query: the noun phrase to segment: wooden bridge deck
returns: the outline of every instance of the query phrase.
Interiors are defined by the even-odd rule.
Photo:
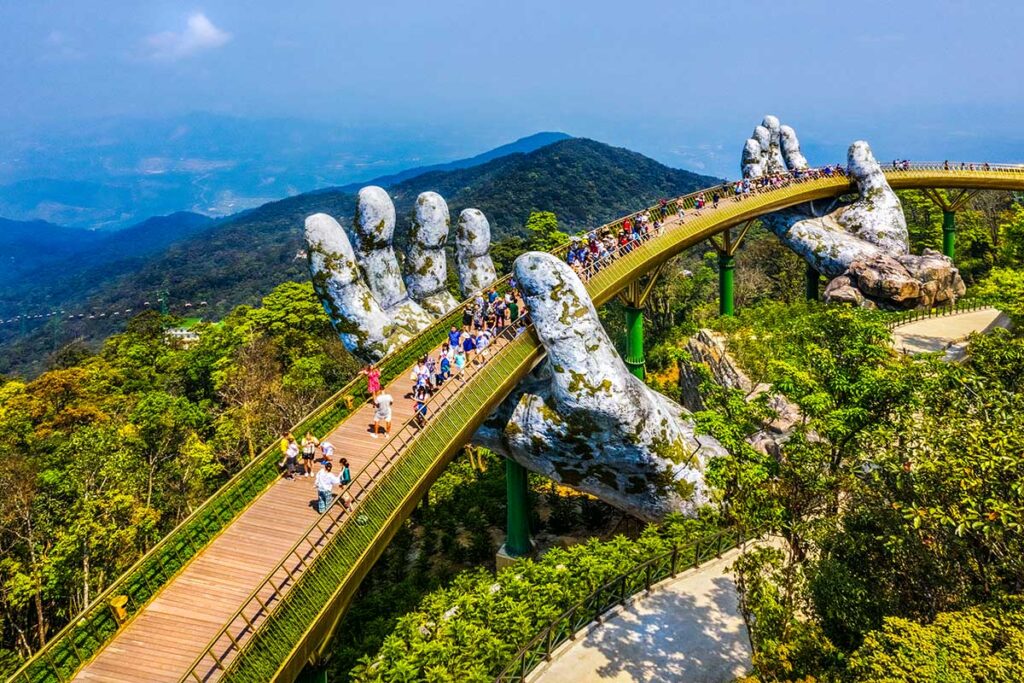
[[[314,479],[298,476],[293,480],[279,479],[217,537],[79,673],[74,680],[125,683],[179,681],[214,636],[302,536],[316,517]],[[371,438],[374,407],[367,402],[327,437],[335,447],[335,464],[340,457],[346,458],[355,477],[388,440]],[[414,407],[409,391],[411,367],[385,388],[393,397],[393,431],[413,417]],[[278,582],[288,581],[283,571]]]
[[[180,681],[217,633],[305,533],[316,518],[314,478],[297,477],[293,480],[279,479],[264,492],[147,605],[90,663],[80,670],[74,680],[119,683],[150,681],[157,683]],[[354,477],[383,448],[386,438],[372,439],[373,406],[368,402],[326,437],[335,447],[335,459],[346,457]],[[384,389],[393,396],[393,431],[413,417],[414,407],[410,391],[411,365]],[[203,680],[216,680],[220,674],[209,654],[197,672]],[[219,656],[229,661],[236,649],[225,634],[214,648]],[[290,582],[287,571],[279,569],[273,581],[286,589]],[[259,597],[272,609],[276,598],[268,585]],[[673,215],[664,222],[661,233],[680,224],[678,216]],[[710,203],[699,213],[688,211],[687,217],[716,212]],[[262,620],[262,613],[248,615],[255,625]],[[467,377],[475,370],[472,364],[466,369]],[[731,204],[731,198],[723,198],[722,205]],[[235,635],[240,645],[247,637]],[[495,342],[492,351],[500,347],[500,339]]]
[[[215,539],[101,650],[99,654],[78,672],[74,680],[119,683],[149,682],[164,683],[180,681],[209,643],[288,552],[301,539],[316,518],[314,478],[297,477],[293,480],[278,479]],[[354,477],[388,443],[385,438],[372,439],[373,406],[368,401],[326,437],[335,447],[335,459],[346,457]],[[393,430],[397,430],[414,415],[410,387],[411,365],[384,389],[393,396]],[[208,655],[197,672],[203,680],[218,680],[220,672]],[[215,647],[218,656],[230,661],[236,648],[224,634]],[[260,597],[272,610],[274,603],[273,590],[267,585]],[[286,570],[279,569],[274,582],[286,588],[290,581]],[[663,231],[680,223],[676,215],[664,222]],[[262,614],[251,614],[253,624],[261,621]],[[491,351],[500,347],[501,341],[496,339]],[[475,366],[471,364],[465,372],[471,376]],[[709,204],[701,213],[715,212]]]

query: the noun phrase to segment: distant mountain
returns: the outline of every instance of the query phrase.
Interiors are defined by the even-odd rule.
[[[448,201],[453,218],[466,207],[478,207],[488,216],[495,240],[523,232],[526,219],[533,210],[555,211],[564,227],[571,229],[595,226],[665,197],[675,196],[715,183],[717,179],[669,168],[637,153],[581,138],[569,138],[526,153],[511,154],[469,168],[424,173],[389,187],[400,219],[395,241],[403,244],[416,196],[424,190],[439,191]],[[299,254],[303,247],[302,231],[305,216],[317,212],[330,213],[350,227],[356,200],[351,192],[332,190],[304,194],[271,203],[220,222],[145,258],[113,277],[92,270],[47,292],[49,301],[61,301],[67,310],[99,312],[131,309],[136,310],[158,290],[167,290],[179,313],[185,303],[207,302],[201,315],[215,319],[241,303],[253,303],[282,281],[308,279],[307,263]],[[0,366],[0,372],[12,369],[30,373],[38,372],[52,337],[44,330],[15,341],[0,328],[0,359],[8,358],[8,367]],[[63,322],[61,336],[99,339],[118,327],[108,317],[101,321],[76,320]]]
[[[50,125],[37,130],[0,130],[0,216],[18,220],[45,220],[62,225],[96,229],[123,229],[148,217],[183,210],[221,218],[302,192],[343,185],[440,161],[460,158],[487,145],[481,135],[441,121],[433,127],[375,124],[350,124],[286,118],[247,119],[204,113],[156,119],[113,118]]]
[[[366,182],[354,183],[331,189],[354,193],[366,185],[376,185],[387,188],[427,173],[449,171],[474,167],[504,156],[519,153],[528,153],[540,148],[572,137],[567,134],[559,132],[541,132],[517,140],[511,143],[497,147],[487,152],[465,159],[409,169],[395,174],[379,177]]]
[[[134,271],[149,256],[212,225],[214,221],[208,217],[188,212],[179,212],[167,216],[155,217],[116,233],[111,233],[64,227],[41,221],[21,222],[0,218],[0,251],[6,264],[0,271],[0,318],[9,318],[25,312],[38,313],[47,308],[60,307],[79,298],[78,293],[96,287],[121,274]]]

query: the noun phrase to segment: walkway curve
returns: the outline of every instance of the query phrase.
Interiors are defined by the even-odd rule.
[[[372,446],[378,451],[365,470],[369,481],[358,501],[357,513],[341,520],[335,534],[305,540],[310,547],[292,568],[284,567],[289,554],[274,571],[287,571],[288,577],[272,604],[247,615],[244,603],[204,648],[179,642],[178,635],[189,628],[145,633],[131,627],[151,613],[163,591],[190,581],[197,601],[179,616],[204,621],[202,593],[231,599],[224,587],[240,580],[228,572],[221,578],[198,571],[201,559],[217,552],[233,555],[241,548],[261,546],[248,534],[232,542],[231,528],[246,516],[238,515],[138,611],[132,622],[107,641],[99,657],[119,657],[127,664],[136,653],[124,645],[135,635],[153,660],[163,651],[187,657],[195,651],[195,664],[180,671],[171,667],[164,673],[182,680],[294,680],[306,662],[321,657],[343,613],[360,582],[433,481],[491,411],[543,356],[543,350],[531,329],[506,344],[442,406],[436,406],[426,427],[407,440]],[[666,221],[663,232],[606,267],[586,283],[595,304],[600,306],[633,281],[693,245],[761,215],[809,201],[850,193],[855,188],[845,175],[810,177],[735,201],[727,192],[718,209],[706,208],[700,216],[690,210],[685,225],[673,217]],[[925,164],[885,173],[895,189],[915,188],[1024,189],[1024,166],[973,166],[969,169],[946,170],[942,164]],[[62,674],[46,675],[47,650],[24,667],[12,680],[66,680]],[[310,520],[298,512],[274,520],[302,534]],[[276,481],[259,494],[250,509],[282,486],[294,483]],[[27,673],[37,663],[43,676]],[[246,600],[260,602],[259,596],[253,592]],[[693,193],[684,199],[692,208]],[[345,417],[355,419],[361,412],[355,411]],[[202,662],[208,654],[215,666]]]
[[[751,650],[746,626],[740,612],[736,587],[728,568],[743,551],[737,547],[722,556],[658,584],[648,593],[638,594],[624,606],[605,615],[600,623],[591,624],[554,652],[551,662],[538,667],[527,679],[530,683],[613,683],[631,681],[650,683],[728,683],[751,669]]]
[[[892,342],[895,349],[906,354],[937,352],[945,352],[947,360],[958,360],[963,357],[966,351],[964,341],[973,333],[986,333],[996,328],[1008,328],[1011,324],[1008,316],[992,306],[978,309],[941,316],[929,317],[899,325],[892,330]]]

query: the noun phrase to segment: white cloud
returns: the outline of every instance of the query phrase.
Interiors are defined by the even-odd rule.
[[[45,47],[43,54],[45,59],[58,61],[67,60],[76,60],[80,59],[84,56],[84,52],[78,48],[68,36],[61,31],[57,30],[52,30],[47,36],[44,41]]]
[[[191,56],[205,50],[221,47],[231,40],[232,35],[216,26],[200,11],[189,15],[185,30],[180,32],[167,31],[149,36],[146,40],[150,57],[161,60],[175,60]]]

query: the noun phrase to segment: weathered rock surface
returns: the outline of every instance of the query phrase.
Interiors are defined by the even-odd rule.
[[[495,267],[489,253],[491,235],[489,222],[483,213],[477,209],[463,209],[460,214],[456,236],[456,260],[461,290],[466,297],[491,286],[496,279]]]
[[[348,233],[337,220],[325,214],[314,214],[305,220],[305,234],[312,281],[316,292],[346,348],[364,361],[378,360],[456,306],[459,302],[446,291],[447,269],[445,250],[450,222],[447,204],[441,196],[432,192],[423,193],[418,199],[405,265],[404,280],[392,243],[395,225],[395,207],[383,188],[371,186],[359,191],[353,230]],[[494,268],[489,255],[489,227],[485,217],[477,209],[468,209],[473,229],[467,229],[467,239],[457,240],[457,261],[469,263],[475,281],[494,282]]]
[[[529,252],[516,259],[515,272],[538,335],[548,354],[548,361],[501,406],[477,435],[482,443],[557,481],[592,494],[643,519],[657,520],[672,512],[692,513],[708,499],[702,472],[708,459],[725,453],[720,444],[709,436],[697,435],[685,409],[649,388],[628,371],[601,325],[583,283],[564,262],[546,253]]]
[[[385,312],[364,282],[351,245],[341,225],[333,217],[320,213],[308,217],[305,222],[305,235],[313,286],[337,332],[346,348],[368,360],[377,360],[396,345],[403,343],[411,337],[411,331],[396,325],[389,315]]]
[[[411,297],[433,316],[440,317],[458,305],[458,301],[446,290],[447,274],[447,261],[445,251],[450,225],[449,209],[444,199],[436,192],[423,192],[417,198],[414,218],[409,238],[410,243],[404,264],[405,282]]]
[[[714,382],[722,386],[744,392],[747,402],[767,393],[767,404],[776,416],[764,427],[746,440],[759,451],[776,456],[780,454],[782,445],[789,437],[795,426],[804,419],[798,406],[780,393],[773,390],[770,384],[754,384],[728,353],[723,337],[710,330],[702,329],[688,340],[686,349],[690,359],[680,361],[680,387],[685,407],[694,412],[706,409],[700,391],[703,375],[697,367],[705,368]]]
[[[866,142],[856,141],[849,147],[847,173],[857,186],[859,198],[847,204],[830,203],[824,208],[811,203],[766,216],[762,220],[787,246],[801,256],[821,274],[833,280],[826,289],[825,300],[861,306],[905,309],[930,306],[952,300],[963,293],[964,286],[958,271],[948,258],[933,251],[918,257],[910,254],[907,227],[901,204]],[[807,169],[795,132],[787,126],[780,126],[776,118],[768,116],[744,145],[741,162],[744,177],[753,178],[786,170]]]
[[[369,186],[359,190],[354,227],[354,249],[366,283],[381,307],[400,326],[415,332],[425,329],[432,321],[431,317],[415,302],[409,297],[392,244],[395,222],[395,210],[392,200],[381,187]]]

